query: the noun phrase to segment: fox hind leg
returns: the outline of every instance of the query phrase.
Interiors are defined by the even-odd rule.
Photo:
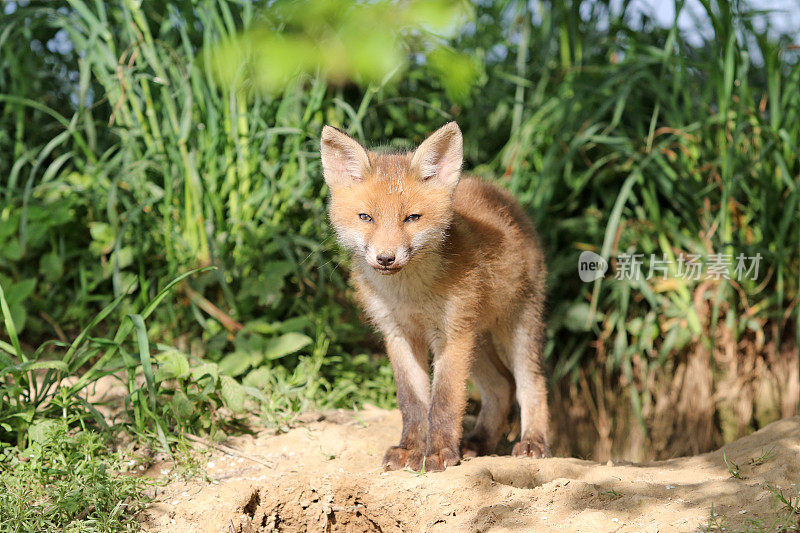
[[[521,433],[520,441],[513,447],[512,456],[551,457],[548,435],[549,416],[546,381],[541,368],[544,340],[544,326],[540,304],[531,302],[521,315],[510,339],[509,358],[516,385],[516,395],[520,411]]]
[[[481,399],[481,408],[474,428],[469,435],[464,438],[462,445],[462,456],[471,457],[493,453],[507,425],[508,416],[512,406],[514,390],[512,376],[499,359],[491,338],[488,334],[484,334],[477,341],[472,373],[472,378],[479,391]]]

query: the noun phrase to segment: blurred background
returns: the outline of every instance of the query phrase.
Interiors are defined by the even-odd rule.
[[[36,421],[70,411],[79,420],[96,418],[86,388],[107,374],[120,377],[128,392],[122,403],[137,431],[161,438],[187,430],[223,439],[233,418],[253,411],[272,427],[287,428],[305,409],[394,404],[394,383],[380,340],[363,322],[346,283],[348,264],[326,221],[326,194],[317,151],[322,125],[337,125],[365,144],[409,148],[448,120],[457,120],[464,134],[466,170],[513,191],[538,226],[550,262],[547,367],[551,395],[554,453],[588,458],[645,460],[706,451],[797,411],[800,254],[800,4],[794,1],[475,1],[164,1],[4,1],[0,18],[0,279],[3,324],[0,328],[0,440],[21,443]],[[684,279],[676,269],[680,254],[695,254],[707,265],[713,253],[763,257],[757,279]],[[617,255],[636,252],[673,261],[665,278],[614,279]],[[578,278],[578,256],[588,249],[612,264],[607,278],[586,284]]]

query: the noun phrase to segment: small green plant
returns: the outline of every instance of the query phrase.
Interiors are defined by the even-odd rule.
[[[705,533],[721,533],[726,530],[725,524],[726,518],[720,515],[714,511],[714,505],[712,504],[710,509],[707,523],[701,526],[701,530]]]
[[[754,467],[761,465],[775,458],[777,454],[775,451],[775,446],[767,450],[762,449],[761,455],[755,458],[749,458],[749,464]]]
[[[337,458],[337,454],[332,452],[327,452],[322,449],[322,446],[320,446],[320,452],[326,460],[331,461],[336,459]]]
[[[790,517],[796,515],[800,515],[800,495],[793,496],[791,495],[785,495],[783,489],[779,489],[768,484],[765,484],[765,488],[772,493],[773,496],[778,503],[783,506],[782,509],[790,511]]]
[[[159,362],[153,360],[144,322],[164,299],[172,288],[201,269],[190,271],[175,278],[158,292],[139,312],[129,314],[119,325],[111,338],[92,337],[92,331],[122,303],[127,294],[123,293],[102,310],[77,336],[71,344],[58,341],[43,342],[32,354],[23,349],[16,334],[17,328],[0,283],[0,316],[12,343],[0,342],[0,441],[12,443],[21,448],[27,446],[29,430],[37,421],[71,416],[83,426],[89,422],[102,429],[109,429],[106,419],[81,395],[89,386],[105,376],[120,373],[125,375],[129,394],[125,403],[138,434],[152,433],[168,449],[164,431],[167,426],[163,415],[158,406],[158,393],[169,390],[169,382],[154,379]],[[188,367],[188,361],[183,366],[171,359],[164,362],[164,368]],[[128,345],[130,333],[135,333],[135,357]],[[144,377],[146,388],[139,387],[138,377]],[[174,377],[166,371],[162,378]],[[70,382],[64,380],[69,377],[75,378]]]
[[[89,430],[78,430],[71,428],[67,420],[40,420],[29,430],[29,445],[23,449],[5,446],[0,457],[0,522],[2,531],[44,531],[67,530],[123,531],[136,529],[134,515],[147,501],[144,491],[147,485],[145,479],[124,473],[125,467],[122,456],[109,451],[107,440],[99,433]]]
[[[729,472],[733,478],[740,479],[745,479],[741,475],[741,471],[739,465],[732,460],[728,460],[725,449],[723,452],[723,459],[726,466]]]
[[[409,468],[410,471],[415,473],[418,477],[422,477],[426,476],[426,463],[427,457],[423,457],[422,465],[420,471],[413,471],[415,470]]]
[[[211,454],[210,448],[196,446],[184,438],[178,438],[172,448],[172,458],[174,462],[173,466],[169,473],[169,479],[174,479],[185,481],[192,479],[201,478],[208,482],[210,479],[206,473],[205,466]]]
[[[786,533],[797,530],[798,522],[800,515],[800,496],[786,495],[783,490],[765,483],[763,487],[771,493],[776,504],[779,508],[776,516],[768,520],[764,519],[747,519],[744,523],[744,527],[735,530],[744,533],[770,533],[775,532]],[[726,517],[715,513],[713,503],[708,520],[701,528],[702,531],[719,533],[732,529],[726,525]]]

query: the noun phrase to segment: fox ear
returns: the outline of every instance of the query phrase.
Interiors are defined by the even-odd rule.
[[[419,171],[423,180],[438,183],[453,189],[459,181],[463,159],[463,144],[462,135],[457,123],[453,121],[446,124],[429,136],[413,153],[411,166]]]
[[[329,187],[348,186],[353,183],[363,181],[365,173],[370,169],[369,157],[365,148],[354,139],[340,130],[326,125],[322,131],[320,149],[324,178]]]

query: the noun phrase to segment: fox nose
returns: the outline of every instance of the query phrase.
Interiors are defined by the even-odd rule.
[[[395,262],[395,258],[394,254],[379,254],[376,258],[377,261],[381,266],[386,267],[391,266]]]

